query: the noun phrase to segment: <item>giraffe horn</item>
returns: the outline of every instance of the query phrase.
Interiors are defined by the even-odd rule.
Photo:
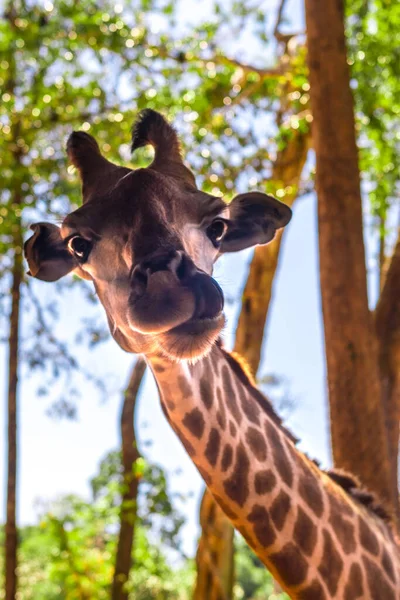
[[[139,115],[133,127],[132,134],[132,144],[131,148],[132,152],[138,148],[150,144],[155,149],[155,156],[150,168],[166,174],[184,182],[191,187],[196,188],[195,178],[191,171],[185,166],[182,159],[180,143],[176,131],[166,120],[161,114],[151,109],[144,109]]]
[[[130,169],[116,165],[108,160],[102,155],[97,141],[90,135],[82,131],[73,131],[67,141],[67,154],[71,163],[78,169],[82,183],[83,203],[88,202],[99,193],[103,194],[117,182],[123,176],[130,172]]]

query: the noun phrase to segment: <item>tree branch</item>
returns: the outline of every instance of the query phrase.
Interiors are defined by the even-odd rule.
[[[281,41],[280,38],[281,34],[280,34],[279,30],[282,20],[286,2],[286,0],[280,0],[280,3],[278,8],[276,21],[273,33],[274,33],[274,37],[278,40],[276,41]]]
[[[254,72],[265,78],[273,78],[277,77],[281,75],[286,71],[280,63],[278,67],[272,68],[264,68],[256,67],[255,65],[245,64],[241,62],[237,59],[218,54],[213,58],[213,62],[218,63],[224,63],[233,66],[235,66],[243,70],[244,73]]]

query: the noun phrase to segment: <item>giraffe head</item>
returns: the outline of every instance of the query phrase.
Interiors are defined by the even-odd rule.
[[[268,242],[273,238],[276,230],[285,226],[291,218],[291,209],[270,196],[257,192],[237,195],[230,204],[197,189],[194,177],[182,161],[179,142],[175,131],[160,114],[150,110],[144,110],[133,128],[132,150],[150,143],[156,152],[150,167],[135,170],[115,165],[104,158],[94,137],[82,132],[73,132],[67,143],[68,156],[79,172],[82,183],[83,205],[65,218],[60,228],[50,223],[38,223],[31,226],[35,234],[25,243],[25,252],[32,276],[45,281],[54,281],[71,272],[93,281],[100,300],[105,309],[112,335],[123,349],[146,354],[161,353],[173,359],[195,359],[208,351],[218,336],[224,323],[222,290],[212,277],[213,264],[221,254]]]

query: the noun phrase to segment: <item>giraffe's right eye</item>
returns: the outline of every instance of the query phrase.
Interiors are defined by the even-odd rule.
[[[68,242],[68,247],[71,253],[81,262],[85,262],[89,255],[92,248],[92,243],[88,240],[80,236],[75,236],[70,238]]]
[[[220,218],[216,218],[207,229],[207,234],[209,238],[215,247],[218,248],[226,232],[228,226],[226,220]]]

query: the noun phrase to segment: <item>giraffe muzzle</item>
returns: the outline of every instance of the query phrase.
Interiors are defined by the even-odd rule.
[[[213,319],[218,317],[223,313],[224,301],[222,290],[212,277],[196,268],[193,262],[182,251],[165,253],[163,257],[159,252],[142,263],[136,265],[132,272],[131,294],[129,298],[128,319],[130,327],[134,330],[143,334],[163,334],[190,321]]]

